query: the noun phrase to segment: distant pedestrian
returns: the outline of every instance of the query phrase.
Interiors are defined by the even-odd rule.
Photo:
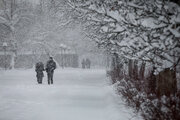
[[[37,74],[36,75],[38,84],[42,84],[42,82],[44,75],[43,70],[44,72],[44,64],[42,62],[38,62],[37,64],[36,62],[35,70]]]
[[[82,64],[82,68],[85,69],[85,63],[86,65],[85,60],[84,58],[81,63]]]
[[[53,77],[54,71],[56,68],[56,64],[54,60],[53,61],[53,57],[49,57],[49,61],[48,59],[46,66],[46,70],[48,79],[48,84],[53,84]]]
[[[91,65],[91,61],[87,58],[85,62],[86,66],[86,68],[90,69]]]

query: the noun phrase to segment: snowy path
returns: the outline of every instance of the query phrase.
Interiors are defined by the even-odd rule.
[[[36,82],[35,74],[33,70],[17,70],[4,72],[0,70],[0,120],[128,120],[134,116],[133,112],[122,104],[124,102],[117,102],[117,96],[113,92],[112,87],[108,85],[105,74],[105,70],[90,70],[72,69],[68,69],[62,70],[60,69],[55,71],[54,85],[47,85],[46,75],[43,81],[43,85],[38,85]]]

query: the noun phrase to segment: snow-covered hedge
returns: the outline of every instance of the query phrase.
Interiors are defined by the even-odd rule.
[[[124,79],[119,81],[118,81],[116,85],[117,92],[123,96],[128,104],[128,105],[133,107],[137,109],[136,110],[141,112],[144,119],[149,120],[176,120],[180,118],[180,96],[171,96],[169,97],[163,96],[159,98],[154,94],[149,94],[149,96],[146,92],[142,91],[139,91],[136,86],[135,86],[131,80]]]

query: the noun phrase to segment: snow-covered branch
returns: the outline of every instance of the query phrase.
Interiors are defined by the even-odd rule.
[[[83,1],[83,0],[78,1],[74,0],[70,1],[72,8],[85,13],[86,15],[84,19],[87,20],[85,30],[88,31],[91,35],[94,34],[98,40],[95,41],[101,46],[103,46],[111,53],[115,53],[125,58],[141,60],[147,61],[151,63],[160,70],[174,66],[174,64],[178,64],[178,58],[180,55],[179,38],[180,40],[180,28],[179,24],[180,16],[180,8],[177,4],[167,1],[160,0],[148,1],[137,1],[139,0],[125,1],[123,0],[119,1],[115,0],[111,1],[104,1],[98,0],[94,1],[90,0]]]

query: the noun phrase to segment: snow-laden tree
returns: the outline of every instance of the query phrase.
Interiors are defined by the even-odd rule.
[[[2,5],[3,7],[0,12],[0,24],[1,24],[7,27],[9,31],[8,35],[6,35],[5,41],[11,44],[14,50],[12,57],[11,63],[11,67],[14,68],[14,63],[16,55],[16,50],[15,50],[18,43],[17,34],[19,32],[20,28],[24,26],[26,24],[30,22],[32,18],[32,14],[28,11],[27,5],[25,5],[23,1],[22,4],[20,1],[16,0],[2,0]]]
[[[145,0],[111,0],[113,1],[105,0],[69,0],[70,7],[79,13],[80,19],[81,19],[83,15],[83,20],[86,21],[85,28],[86,34],[97,42],[99,46],[101,46],[111,53],[114,53],[120,56],[121,58],[130,59],[148,62],[157,69],[157,72],[162,70],[165,68],[169,68],[174,66],[178,64],[180,60],[180,24],[180,8],[177,4],[164,0],[155,0],[151,1]]]
[[[57,53],[59,51],[61,51],[61,47],[60,44],[63,43],[65,44],[65,42],[62,36],[61,32],[62,32],[67,28],[72,27],[74,23],[74,21],[72,13],[73,13],[66,1],[62,0],[61,1],[55,0],[41,0],[38,2],[40,3],[36,5],[36,15],[34,24],[31,26],[30,31],[26,36],[26,40],[21,44],[25,44],[29,46],[30,46],[31,50],[37,48],[33,46],[38,46],[40,45],[48,55],[53,55]]]

